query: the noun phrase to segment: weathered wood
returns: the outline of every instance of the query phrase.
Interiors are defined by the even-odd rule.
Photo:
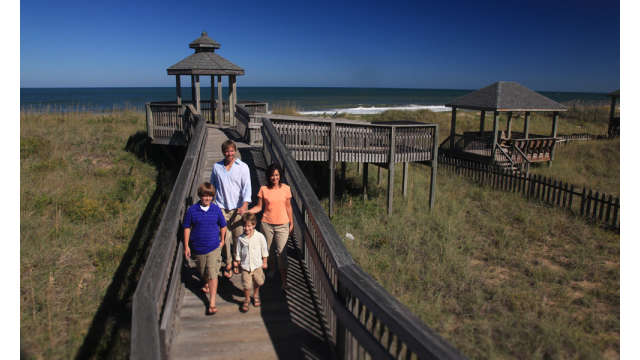
[[[216,117],[218,118],[217,123],[219,125],[223,125],[224,116],[223,111],[223,107],[222,86],[222,77],[220,74],[217,78],[217,96],[216,113],[217,113]]]
[[[153,140],[154,136],[152,113],[150,103],[145,103],[146,114],[147,132],[147,136]]]
[[[363,175],[362,179],[363,187],[363,199],[366,200],[367,200],[368,184],[368,177],[369,163],[365,162],[363,166]]]
[[[200,97],[200,82],[199,75],[194,75],[195,81],[195,94],[194,105],[198,114],[202,113],[201,112]]]
[[[394,169],[395,165],[394,161],[395,157],[395,131],[396,131],[395,127],[391,127],[391,130],[389,136],[389,154],[388,158],[389,160],[388,164],[387,197],[387,214],[391,217],[393,206],[393,199],[394,177]]]
[[[483,109],[481,112],[480,119],[480,125],[479,129],[480,133],[479,132],[480,137],[483,137],[485,126],[485,119],[486,113]]]
[[[512,131],[512,122],[513,112],[509,111],[508,113],[507,122],[507,138],[510,139],[511,139]]]
[[[328,156],[329,160],[328,164],[330,173],[330,177],[329,212],[329,217],[333,217],[334,213],[335,189],[335,170],[336,148],[337,147],[336,140],[336,123],[331,123],[329,142],[329,152]]]
[[[434,134],[432,153],[431,170],[430,184],[429,205],[430,210],[434,210],[433,209],[435,205],[436,189],[436,180],[437,174],[439,142],[438,139],[439,130],[439,126],[437,124],[435,129]]]
[[[496,149],[498,132],[499,120],[499,112],[494,110],[493,115],[494,113],[493,122],[493,135],[492,139],[491,158],[493,160],[495,160],[495,153]]]
[[[449,148],[452,152],[455,148],[455,137],[456,117],[456,106],[452,107],[451,115],[451,119],[450,140],[450,144]]]
[[[529,126],[530,112],[526,111],[525,113],[524,120],[524,128],[523,130],[524,134],[524,138],[527,139],[529,138]]]
[[[557,136],[557,131],[558,119],[559,115],[558,112],[553,112],[553,114],[552,135],[551,135],[554,140]],[[550,157],[551,161],[553,161],[555,156],[555,146],[556,142],[554,141],[551,147],[551,153]]]
[[[408,185],[409,167],[409,163],[407,162],[403,162],[403,168],[402,193],[404,198],[406,198],[408,194]]]
[[[178,105],[182,105],[182,95],[181,82],[180,75],[176,75],[176,104]]]

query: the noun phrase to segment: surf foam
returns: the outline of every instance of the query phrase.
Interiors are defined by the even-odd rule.
[[[430,110],[434,112],[439,112],[450,111],[451,108],[441,105],[407,105],[405,106],[383,107],[365,107],[361,106],[352,108],[332,109],[326,110],[306,111],[302,111],[299,113],[306,115],[321,115],[325,114],[330,115],[337,113],[360,114],[376,114],[391,110],[403,110],[410,111],[425,110]]]

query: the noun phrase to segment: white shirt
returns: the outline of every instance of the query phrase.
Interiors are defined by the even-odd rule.
[[[245,233],[238,237],[235,255],[235,261],[241,261],[240,265],[243,270],[252,271],[263,266],[263,258],[269,257],[268,256],[267,242],[263,234],[256,230],[254,230],[254,234],[249,238]]]
[[[218,162],[213,165],[210,181],[216,189],[215,198],[216,205],[222,209],[231,210],[239,208],[243,205],[243,202],[251,203],[251,189],[250,170],[247,164],[236,158],[228,171],[224,164],[224,160]]]

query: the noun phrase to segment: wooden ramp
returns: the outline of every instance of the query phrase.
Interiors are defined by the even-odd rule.
[[[209,299],[201,292],[196,270],[185,265],[182,276],[184,289],[176,326],[176,334],[171,347],[170,359],[244,359],[248,358],[271,359],[298,359],[302,358],[319,359],[334,358],[326,339],[322,324],[323,320],[303,259],[291,238],[287,247],[289,259],[288,276],[290,287],[286,292],[282,291],[279,275],[268,279],[260,292],[262,307],[253,307],[245,314],[239,310],[244,298],[239,274],[235,274],[231,279],[220,278],[216,303],[219,311],[216,315],[210,316],[205,315]],[[222,159],[220,147],[225,140],[235,137],[233,132],[211,126],[207,128],[206,161],[198,175],[201,181],[209,181],[213,163]],[[265,184],[264,171],[266,167],[261,150],[238,141],[238,156],[250,166],[252,181],[252,199],[254,203],[260,184]]]

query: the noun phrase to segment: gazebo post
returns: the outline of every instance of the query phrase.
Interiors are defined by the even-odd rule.
[[[216,115],[214,110],[216,109],[215,104],[215,75],[210,75],[211,81],[211,87],[210,102],[211,122],[215,125]]]
[[[200,98],[200,84],[199,75],[196,75],[194,76],[195,80],[195,106],[196,110],[199,114],[201,113]]]
[[[363,165],[363,180],[362,178],[363,186],[363,200],[367,200],[368,182],[368,173],[369,163],[365,162]]]
[[[485,124],[485,110],[483,110],[481,111],[480,122],[480,137],[482,137],[484,132]]]
[[[508,113],[507,122],[507,138],[510,139],[511,139],[512,121],[513,112],[509,111]]]
[[[217,98],[218,96],[217,109],[218,125],[222,126],[224,121],[223,105],[222,88],[222,75],[217,76]]]
[[[402,193],[404,198],[406,198],[408,194],[408,184],[409,166],[409,162],[403,162],[403,170],[402,189]]]
[[[452,107],[452,113],[450,135],[450,151],[454,151],[455,137],[456,114],[456,106]]]
[[[498,111],[494,111],[493,130],[492,144],[491,153],[491,159],[494,160],[495,158],[495,148],[497,144],[497,140],[498,126],[499,118]]]
[[[191,101],[194,107],[196,105],[195,100],[196,102],[195,89],[195,75],[191,75]]]
[[[527,139],[529,138],[529,124],[530,112],[526,111],[528,112],[525,112],[524,127],[524,131],[523,129],[524,134],[524,138]]]
[[[176,104],[181,107],[182,103],[181,82],[180,76],[181,75],[176,75]]]
[[[554,111],[553,114],[552,136],[555,139],[557,135],[557,127],[558,119],[559,115],[557,111]],[[552,162],[554,159],[556,143],[557,142],[554,142],[551,149],[551,160]],[[550,161],[550,166],[551,164],[551,162]]]
[[[229,75],[229,101],[228,99],[229,107],[229,125],[234,127],[235,123],[235,119],[234,115],[235,111],[235,98],[236,84],[236,80],[234,75]]]

